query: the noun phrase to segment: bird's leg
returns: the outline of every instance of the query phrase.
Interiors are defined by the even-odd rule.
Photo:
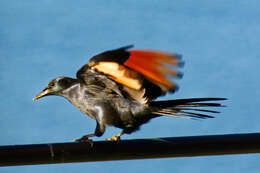
[[[103,134],[105,130],[105,126],[102,124],[101,124],[97,121],[96,120],[97,125],[96,123],[96,128],[94,133],[92,134],[85,135],[78,139],[72,140],[75,142],[87,142],[91,143],[92,146],[93,144],[93,140],[89,139],[89,137],[91,137],[98,136],[98,137],[103,135]]]
[[[124,134],[124,133],[122,130],[120,133],[115,135],[110,138],[106,138],[103,140],[108,140],[119,141],[120,140],[120,136]]]

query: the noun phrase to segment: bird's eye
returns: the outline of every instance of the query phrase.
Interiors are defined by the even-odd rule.
[[[49,87],[52,87],[56,84],[54,82],[50,82],[49,85]]]

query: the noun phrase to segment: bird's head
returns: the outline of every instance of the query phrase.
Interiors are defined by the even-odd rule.
[[[63,91],[65,90],[75,83],[76,79],[68,78],[69,77],[65,77],[61,76],[63,77],[58,77],[50,81],[46,87],[38,94],[32,99],[35,100],[36,100],[42,97],[52,95],[62,95]]]

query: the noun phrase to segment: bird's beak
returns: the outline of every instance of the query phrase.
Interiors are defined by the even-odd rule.
[[[50,94],[50,90],[49,89],[45,89],[42,91],[33,98],[33,102],[34,101],[42,97],[46,96]]]

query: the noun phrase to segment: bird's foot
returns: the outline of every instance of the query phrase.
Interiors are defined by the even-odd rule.
[[[103,140],[117,141],[117,143],[120,139],[120,136],[124,134],[123,132],[118,133],[120,134],[115,135],[110,138],[106,138]]]
[[[92,139],[89,139],[90,136],[88,135],[86,135],[78,139],[74,139],[73,142],[79,142],[90,143],[92,147],[93,145],[94,144]]]
[[[120,136],[116,135],[110,138],[104,138],[104,140],[117,141],[121,140],[120,139]]]

